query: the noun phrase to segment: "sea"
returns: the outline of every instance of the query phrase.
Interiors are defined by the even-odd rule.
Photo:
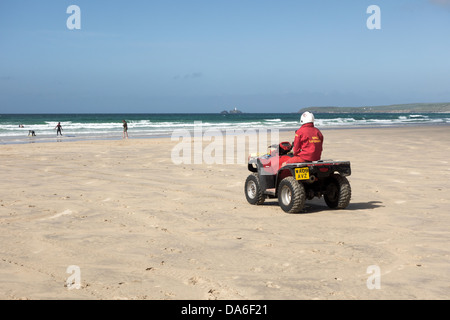
[[[172,114],[168,113],[160,114],[147,113],[119,114],[104,114],[86,113],[84,114],[0,114],[0,144],[11,144],[89,140],[118,140],[123,138],[123,119],[128,123],[128,135],[130,139],[147,138],[170,137],[181,132],[188,133],[211,130],[218,130],[224,134],[261,129],[285,131],[298,130],[300,114],[296,113],[232,113]],[[315,126],[322,130],[341,128],[363,128],[424,125],[450,125],[450,113],[315,113]],[[55,128],[59,121],[63,127],[62,136],[57,136]],[[30,130],[34,131],[35,136],[29,134]]]

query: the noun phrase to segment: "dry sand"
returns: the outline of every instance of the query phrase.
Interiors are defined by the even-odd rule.
[[[322,199],[308,201],[302,214],[286,214],[274,199],[261,206],[247,204],[243,191],[244,181],[249,173],[245,164],[172,164],[171,151],[177,143],[167,139],[131,139],[127,140],[44,143],[0,146],[0,299],[191,299],[195,300],[216,299],[450,299],[450,215],[449,126],[395,128],[324,130],[325,140],[323,159],[351,160],[352,174],[349,178],[352,188],[352,198],[347,210],[329,210]],[[67,273],[69,266],[78,266],[81,287],[67,286],[67,280],[76,274]],[[292,141],[292,133],[282,133],[280,140]],[[371,266],[379,267],[380,277],[372,272]],[[372,285],[379,279],[380,287],[368,289]]]

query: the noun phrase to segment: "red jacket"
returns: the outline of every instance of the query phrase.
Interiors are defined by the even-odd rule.
[[[320,130],[314,127],[314,123],[306,123],[299,128],[296,132],[295,137],[293,151],[294,156],[298,156],[307,161],[315,161],[320,160],[322,151],[323,140],[323,136]]]

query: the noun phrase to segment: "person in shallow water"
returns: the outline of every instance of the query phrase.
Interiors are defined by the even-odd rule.
[[[126,138],[124,137],[128,138],[128,133],[127,131],[128,129],[127,123],[124,119],[123,121],[123,138]]]
[[[58,135],[58,134],[62,136],[62,127],[60,123],[59,121],[55,128],[57,131],[57,137]]]

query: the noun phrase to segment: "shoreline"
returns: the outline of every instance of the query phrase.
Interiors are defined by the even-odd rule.
[[[18,137],[0,137],[0,145],[9,145],[41,143],[79,142],[80,141],[113,141],[128,140],[121,137],[122,132],[120,130],[117,135],[108,135],[91,137],[89,136],[75,136],[71,134],[55,137],[46,136],[42,137],[31,137],[29,136],[20,138]],[[400,124],[378,125],[342,125],[321,127],[317,126],[321,131],[336,130],[365,129],[377,129],[398,128],[419,127],[450,126],[450,123],[416,123],[412,124]],[[129,140],[141,139],[170,139],[173,133],[153,135],[141,135],[132,136],[132,130],[128,130]],[[281,133],[288,132],[294,132],[299,128],[281,128],[283,129],[275,128],[277,130]],[[272,130],[268,127],[266,128],[252,128],[255,132],[259,132],[261,130]],[[227,129],[216,129],[221,132],[227,134]],[[234,128],[229,131],[239,130]],[[193,133],[193,130],[189,130],[190,133]]]

